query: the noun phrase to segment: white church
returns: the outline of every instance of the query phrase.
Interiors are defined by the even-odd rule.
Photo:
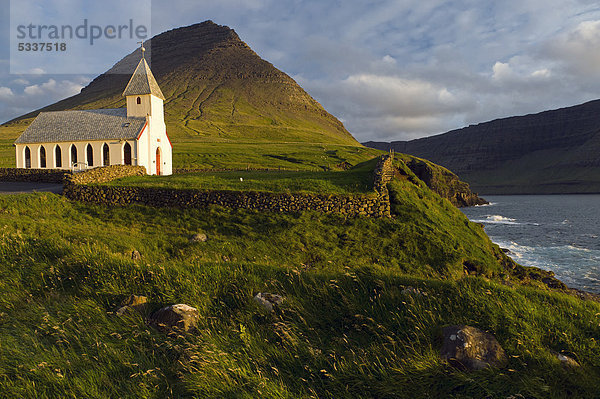
[[[127,85],[123,93],[126,98],[126,108],[41,112],[31,124],[15,142],[17,168],[39,168],[60,169],[76,171],[108,165],[131,165],[144,166],[149,175],[172,175],[172,145],[167,135],[163,107],[164,96],[153,75],[144,57],[142,47],[142,57]]]

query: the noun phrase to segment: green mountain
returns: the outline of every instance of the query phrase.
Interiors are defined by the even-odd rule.
[[[207,21],[202,23],[165,32],[153,37],[147,45],[147,57],[151,62],[151,68],[165,96],[165,114],[168,133],[174,144],[175,167],[194,167],[198,168],[223,167],[270,166],[292,168],[334,168],[345,161],[353,164],[375,152],[364,149],[344,127],[342,123],[329,113],[291,78],[260,57],[229,28]],[[138,48],[94,80],[78,94],[18,118],[5,125],[11,138],[18,135],[40,111],[125,107],[125,102],[121,95],[141,55]],[[297,143],[297,149],[276,147],[275,143],[286,144]],[[313,153],[319,149],[318,160],[305,153]],[[223,150],[222,143],[231,143],[235,145]],[[346,150],[347,146],[359,149]],[[264,142],[273,145],[264,147]]]
[[[565,193],[600,193],[600,99],[576,106],[529,115],[502,119],[470,126],[443,134],[410,141],[398,141],[390,143],[374,142],[364,143],[369,147],[387,150],[391,147],[398,151],[425,158],[444,166],[456,173],[476,190],[485,194],[542,194]]]

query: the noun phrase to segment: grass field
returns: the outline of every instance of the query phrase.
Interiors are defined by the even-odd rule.
[[[522,286],[500,262],[502,251],[490,242],[480,226],[469,222],[462,213],[423,186],[403,179],[389,186],[395,219],[346,218],[340,215],[263,213],[214,207],[206,210],[155,209],[139,206],[112,208],[75,203],[51,194],[0,196],[0,397],[39,398],[49,397],[124,398],[214,397],[225,398],[506,398],[517,393],[527,398],[594,398],[600,388],[600,305],[532,286]],[[439,359],[439,334],[443,325],[465,323],[494,333],[509,356],[509,365],[503,370],[483,370],[469,374],[453,368]],[[113,312],[129,294],[148,295],[152,310],[171,303],[186,303],[197,308],[201,315],[198,331],[187,335],[165,335],[147,326],[141,316],[117,317]],[[251,299],[257,291],[283,294],[285,302],[275,314],[265,314]],[[569,369],[562,367],[551,351],[563,352],[577,359],[581,368]],[[480,277],[464,277],[463,262],[477,265]],[[209,236],[207,243],[189,243],[189,237],[200,230]],[[421,296],[402,293],[406,286],[416,287],[427,294]],[[135,248],[143,257],[134,262],[129,253]],[[501,283],[510,280],[514,287]]]
[[[178,135],[171,137],[173,143],[173,168],[206,169],[244,169],[248,168],[259,169],[276,169],[314,171],[333,170],[343,170],[340,166],[345,163],[354,165],[372,158],[383,152],[361,146],[328,144],[304,142],[263,142],[223,139],[211,137],[206,138],[198,136]],[[0,126],[0,167],[15,167],[13,142],[26,128],[28,121],[8,126]]]
[[[205,172],[178,174],[170,176],[138,176],[119,179],[106,184],[114,186],[129,186],[178,189],[200,189],[246,191],[291,192],[305,192],[327,194],[367,193],[373,191],[373,172],[377,159],[373,159],[347,171],[323,172],[253,171],[217,172]]]
[[[13,145],[14,142],[22,132],[24,128],[20,126],[14,126],[10,127],[0,126],[0,167],[15,167],[15,151]]]
[[[313,143],[252,143],[206,140],[198,140],[192,141],[174,141],[174,168],[223,169],[268,168],[275,169],[320,171],[327,170],[340,170],[339,165],[345,162],[354,165],[374,157],[383,152],[360,146],[348,146]]]

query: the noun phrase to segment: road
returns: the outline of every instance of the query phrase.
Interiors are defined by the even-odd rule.
[[[17,194],[39,192],[44,192],[61,193],[63,188],[62,184],[42,183],[18,182],[0,182],[0,195],[5,194]]]

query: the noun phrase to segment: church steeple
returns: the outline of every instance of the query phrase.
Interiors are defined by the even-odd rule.
[[[142,57],[128,83],[123,93],[127,100],[127,117],[139,117],[154,116],[163,119],[163,102],[165,98],[145,59],[144,54],[145,50],[142,43],[141,51]]]
[[[123,97],[151,94],[163,100],[166,99],[165,98],[148,65],[144,57],[142,57],[123,93]]]

